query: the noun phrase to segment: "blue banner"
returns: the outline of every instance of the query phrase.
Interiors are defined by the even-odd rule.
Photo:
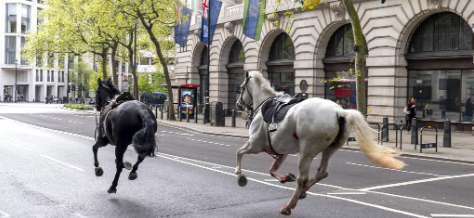
[[[261,35],[265,12],[266,4],[266,0],[244,0],[244,6],[243,25],[243,29],[244,35],[257,41],[259,40]]]
[[[208,37],[210,37],[210,44],[212,44],[214,34],[218,20],[219,15],[223,2],[219,0],[207,0],[203,0],[202,6],[203,5],[202,25],[200,38],[201,42],[202,42],[206,44],[208,43]],[[210,8],[210,15],[211,13],[210,22],[210,29],[208,26],[208,22],[209,8]],[[210,1],[210,6],[209,5],[209,1]]]
[[[177,5],[177,13],[181,13],[183,17],[179,17],[179,14],[178,16],[177,23],[174,30],[174,41],[182,47],[184,48],[186,45],[190,27],[190,23],[191,17],[189,16],[192,12],[192,10],[186,7],[182,7],[179,5]],[[186,17],[185,21],[181,18]]]

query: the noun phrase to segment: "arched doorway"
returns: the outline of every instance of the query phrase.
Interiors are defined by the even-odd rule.
[[[408,73],[408,82],[407,99],[413,97],[416,99],[417,118],[427,125],[436,125],[441,128],[445,119],[449,119],[454,123],[458,123],[460,130],[473,125],[473,107],[472,100],[474,97],[474,65],[472,59],[472,55],[474,51],[474,35],[468,23],[461,17],[453,13],[446,12],[436,14],[428,18],[419,25],[414,31],[411,36],[405,57],[408,63],[407,67]]]
[[[204,46],[204,47],[201,53],[200,63],[198,67],[199,75],[199,79],[200,83],[199,84],[198,103],[201,104],[205,104],[205,91],[207,79],[208,74],[207,73],[208,65],[207,67],[208,61],[208,51],[207,46]]]
[[[275,90],[287,93],[293,96],[295,93],[295,77],[294,62],[295,52],[293,43],[290,37],[286,33],[282,33],[277,36],[272,45],[270,51],[269,55],[269,59],[266,63],[268,70],[269,78],[272,86],[274,86]]]
[[[356,93],[356,77],[354,67],[355,53],[353,49],[354,45],[354,38],[351,24],[346,24],[338,29],[332,36],[330,40],[326,51],[326,55],[323,61],[325,68],[325,98],[334,101],[339,100],[343,106],[343,108],[350,108],[355,109],[357,108]],[[363,72],[364,72],[366,87],[368,86],[368,72],[366,68]],[[365,53],[368,54],[367,45],[365,47]],[[366,96],[367,94],[367,87],[366,89]]]
[[[244,80],[244,69],[245,57],[243,47],[240,41],[236,40],[233,44],[229,56],[229,62],[226,66],[228,74],[228,88],[229,86],[228,95],[228,108],[231,110],[236,108],[236,103],[238,98],[240,94],[240,86]]]

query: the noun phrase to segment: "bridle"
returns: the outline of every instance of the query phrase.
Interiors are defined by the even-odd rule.
[[[249,90],[247,86],[249,81],[252,77],[250,77],[250,76],[246,78],[243,85],[241,87],[239,100],[238,104],[241,104],[248,108],[250,106],[253,104],[253,99],[252,95]],[[245,91],[246,90],[250,98],[250,102],[248,104],[244,102],[243,98],[243,94]]]

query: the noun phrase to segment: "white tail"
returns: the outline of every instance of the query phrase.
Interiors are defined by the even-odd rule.
[[[401,169],[407,165],[403,162],[394,158],[395,157],[400,155],[400,152],[398,150],[382,146],[377,143],[372,134],[373,130],[368,124],[365,120],[363,116],[359,111],[355,110],[344,110],[347,120],[350,125],[354,127],[354,132],[357,143],[361,149],[363,153],[367,156],[370,161],[379,166],[394,169]]]

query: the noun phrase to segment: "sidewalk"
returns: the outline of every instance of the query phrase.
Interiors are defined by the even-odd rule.
[[[451,147],[443,147],[443,131],[439,129],[438,136],[438,152],[436,153],[434,148],[423,149],[423,153],[420,153],[420,139],[418,135],[418,141],[417,150],[414,149],[415,144],[411,144],[411,136],[405,131],[403,131],[402,156],[419,157],[442,160],[451,161],[470,163],[474,164],[474,136],[469,132],[452,131],[451,136]],[[166,114],[163,114],[163,121],[160,117],[160,113],[158,110],[158,121],[159,125],[170,126],[201,133],[246,138],[249,136],[249,131],[245,127],[245,120],[239,117],[236,118],[236,127],[231,127],[231,117],[226,117],[225,123],[225,127],[210,126],[210,124],[203,124],[202,119],[203,117],[201,113],[197,123],[195,123],[194,119],[190,119],[189,123],[184,119],[181,121],[166,121]],[[433,129],[425,129],[423,132],[423,143],[435,143],[435,134]],[[386,146],[395,148],[395,140],[396,130],[389,130],[389,141],[382,144]],[[354,150],[361,150],[356,144],[356,142],[350,142],[341,149]],[[374,138],[378,138],[375,132],[374,133]],[[399,132],[397,141],[401,137]],[[399,144],[397,148],[401,148]]]

